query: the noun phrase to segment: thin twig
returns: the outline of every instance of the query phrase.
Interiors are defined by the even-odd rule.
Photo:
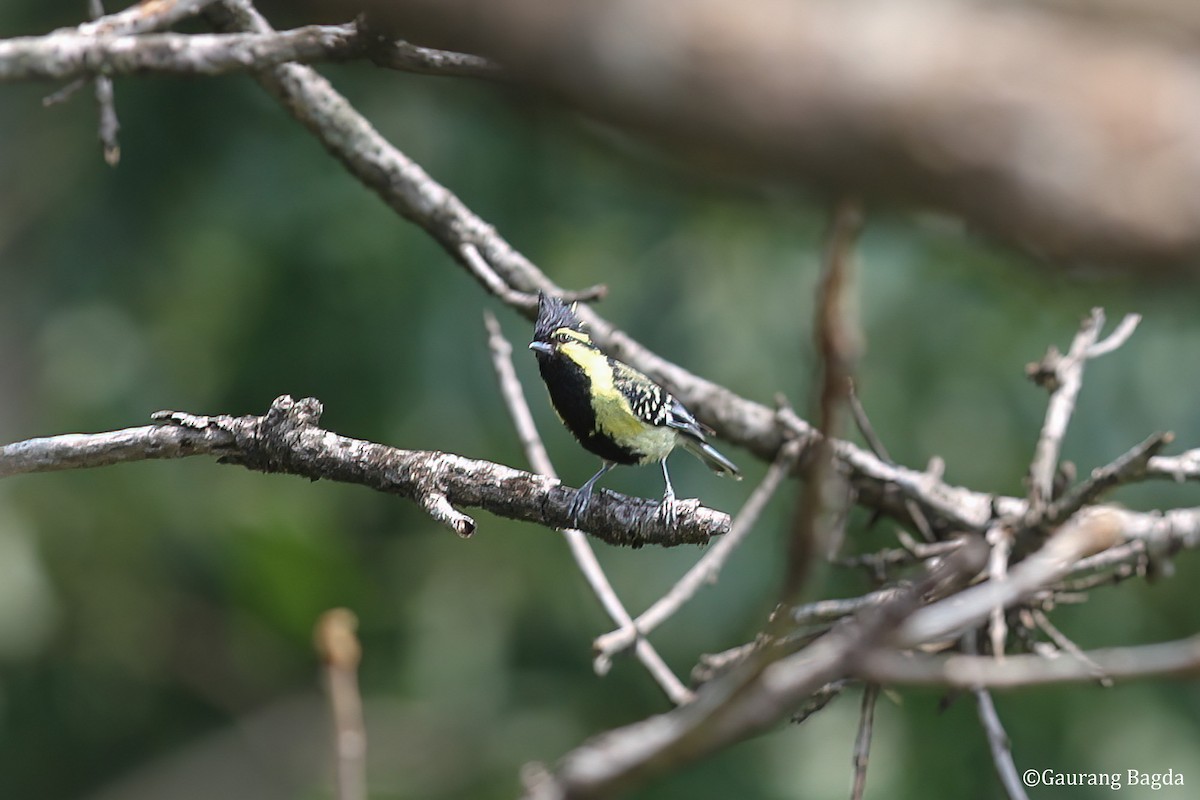
[[[1077,574],[1121,566],[1132,561],[1139,561],[1147,556],[1147,545],[1145,539],[1134,539],[1078,561],[1073,567],[1069,574]]]
[[[598,637],[593,644],[597,659],[610,658],[653,630],[672,616],[693,597],[703,584],[715,582],[726,561],[754,527],[764,507],[793,468],[800,449],[798,445],[785,448],[733,520],[729,532],[719,539],[683,577],[665,594],[634,620],[634,626],[621,628]]]
[[[990,693],[984,688],[976,688],[971,691],[976,700],[978,714],[987,738],[993,761],[999,778],[1010,800],[1029,800],[1016,769],[1011,750],[1010,741],[1001,723]]]
[[[1147,464],[1146,477],[1172,480],[1179,483],[1189,480],[1200,480],[1200,448],[1196,448],[1175,456],[1153,456]]]
[[[1132,335],[1141,321],[1141,316],[1137,314],[1127,314],[1110,335],[1103,340],[1092,345],[1088,349],[1086,354],[1088,359],[1094,359],[1114,351],[1123,345]]]
[[[985,687],[973,687],[971,691],[976,701],[978,716],[988,742],[992,760],[1001,783],[1010,800],[1028,800],[1021,781],[1017,773],[1011,750],[1011,742],[1000,720],[990,693]],[[979,657],[978,636],[973,629],[962,636],[963,649],[974,657]]]
[[[42,101],[43,107],[48,107],[66,102],[86,84],[85,78],[78,78],[71,81],[59,89],[44,97]]]
[[[814,715],[826,707],[841,694],[851,681],[844,679],[840,679],[826,684],[818,689],[791,715],[789,722],[796,725],[802,724]]]
[[[187,18],[198,14],[218,0],[154,0],[154,2],[140,2],[118,12],[92,20],[77,27],[56,30],[54,34],[67,33],[77,33],[89,36],[111,36],[140,34],[163,29]]]
[[[1072,640],[1064,634],[1053,624],[1045,612],[1036,608],[1031,610],[1034,623],[1062,650],[1086,664],[1094,670],[1095,677],[1099,684],[1107,688],[1113,685],[1112,679]]]
[[[848,382],[847,395],[847,403],[858,429],[874,454],[887,463],[894,464],[882,440],[878,435],[870,421],[865,408],[858,394],[856,382],[851,378]],[[917,530],[927,542],[931,543],[937,540],[927,518],[919,505],[913,499],[905,497],[904,506]]]
[[[361,657],[361,646],[356,635],[358,620],[352,612],[344,608],[335,608],[320,615],[314,630],[314,644],[324,667],[324,680],[331,707],[335,739],[337,800],[366,800],[366,758],[367,740],[357,673]]]
[[[471,54],[432,49],[401,40],[383,39],[370,47],[368,53],[373,62],[378,66],[412,73],[445,77],[464,77],[482,79],[503,79],[506,73],[498,64],[486,58]]]
[[[876,704],[880,689],[879,684],[869,683],[865,685],[860,712],[859,726],[854,748],[853,762],[853,776],[851,800],[862,800],[864,794]]]
[[[94,80],[95,97],[98,108],[98,134],[105,162],[111,167],[115,167],[120,161],[120,146],[117,138],[120,126],[116,111],[112,79],[106,75],[97,75]],[[93,20],[101,19],[104,15],[102,0],[88,0],[89,11]]]
[[[690,701],[694,695],[682,683],[648,641],[637,637],[634,622],[613,588],[585,536],[578,530],[566,528],[561,532],[581,573],[606,612],[622,629],[632,631],[637,642],[634,652],[671,701],[677,705]],[[484,318],[493,365],[506,404],[531,467],[540,474],[556,479],[556,473],[538,433],[512,362],[512,347],[493,314],[485,312]],[[596,668],[600,675],[607,671],[607,665],[597,659]]]
[[[902,548],[891,548],[842,557],[835,560],[835,564],[850,568],[866,567],[874,577],[884,581],[892,569],[946,554],[961,546],[962,539],[953,539],[927,543],[912,541],[900,528]]]
[[[1109,464],[1093,470],[1089,478],[1071,489],[1046,507],[1041,518],[1027,519],[1025,523],[1035,526],[1052,526],[1061,522],[1086,505],[1098,501],[1105,493],[1118,486],[1138,479],[1145,475],[1147,466],[1160,450],[1175,439],[1171,432],[1160,432],[1152,435]]]
[[[842,599],[825,599],[794,607],[787,611],[788,620],[796,627],[833,622],[872,607],[878,606],[890,601],[906,590],[906,586],[901,585],[877,590],[858,597]]]
[[[847,405],[850,410],[856,426],[873,453],[882,459],[890,463],[894,463],[885,445],[871,423],[857,391],[857,383],[852,379],[848,382],[846,398]]]
[[[474,244],[464,243],[458,249],[459,258],[473,276],[483,285],[485,289],[511,307],[528,311],[536,310],[538,303],[538,294],[514,290],[495,272]],[[607,286],[600,284],[578,291],[569,291],[558,293],[559,298],[568,304],[577,301],[590,302],[601,300],[608,294]]]
[[[985,537],[991,547],[988,566],[988,576],[990,581],[998,585],[1007,579],[1009,560],[1014,540],[1014,533],[1011,528],[1003,525],[995,525]],[[1004,605],[999,603],[991,611],[989,623],[990,644],[993,657],[1003,660],[1008,631]]]

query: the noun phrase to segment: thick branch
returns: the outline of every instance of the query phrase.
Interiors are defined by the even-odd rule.
[[[678,0],[670,4],[599,0],[414,0],[402,4],[374,0],[372,10],[446,45],[495,56],[524,79],[594,113],[744,165],[776,176],[781,169],[838,191],[932,206],[963,217],[972,225],[1042,256],[1087,263],[1194,262],[1200,251],[1200,119],[1191,112],[1200,100],[1200,63],[1193,53],[1153,38],[1020,4],[871,0],[757,0],[733,4],[719,0]]]
[[[0,449],[0,477],[34,472],[102,466],[130,461],[208,455],[255,470],[358,484],[414,500],[437,521],[467,537],[475,531],[475,521],[456,509],[460,507],[479,507],[501,516],[553,527],[566,527],[572,490],[553,479],[497,464],[434,451],[410,451],[346,437],[317,427],[322,406],[312,397],[297,401],[285,395],[277,399],[266,416],[198,416],[176,412],[160,412],[154,416],[163,424],[98,434],[71,434],[9,444]],[[668,529],[655,514],[657,502],[601,491],[578,528],[613,545],[633,546],[702,543],[729,530],[730,517],[689,500],[680,504],[678,526]]]

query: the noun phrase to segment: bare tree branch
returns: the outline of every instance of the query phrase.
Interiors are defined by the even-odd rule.
[[[1038,685],[1095,681],[1097,666],[1106,675],[1116,680],[1169,676],[1192,676],[1200,672],[1200,635],[1166,643],[1085,651],[1087,659],[1064,657],[1051,660],[1035,654],[1008,655],[1002,662],[987,656],[960,655],[929,656],[878,649],[864,655],[855,671],[864,678],[892,685],[929,685],[965,689],[979,688],[1006,689]]]
[[[54,33],[77,33],[89,36],[118,36],[145,33],[169,27],[177,22],[197,15],[206,7],[211,5],[217,0],[143,0],[122,11],[94,19],[75,28],[62,28]]]
[[[585,0],[564,5],[553,0],[372,0],[371,10],[439,44],[495,56],[521,78],[590,111],[668,140],[776,176],[782,170],[835,191],[930,206],[962,216],[969,224],[1042,256],[1076,262],[1193,264],[1200,249],[1200,120],[1190,113],[1197,100],[1200,63],[1189,49],[1118,24],[1080,24],[1080,18],[1032,3],[860,0],[841,2],[758,0],[732,5],[721,0],[679,0],[670,4]]]
[[[1003,727],[990,694],[985,688],[974,688],[972,692],[976,700],[977,710],[989,744],[993,762],[1009,800],[1028,800],[1013,760],[1009,738]]]
[[[108,165],[114,167],[120,162],[120,147],[117,137],[120,126],[116,111],[112,80],[104,75],[97,75],[94,80],[95,96],[98,108],[99,118],[98,134],[102,147],[103,157]],[[88,0],[89,11],[94,20],[101,19],[104,15],[102,0]]]
[[[1196,448],[1176,456],[1153,455],[1147,463],[1145,476],[1151,478],[1166,479],[1181,483],[1188,480],[1195,481],[1200,480],[1200,448]]]
[[[118,26],[100,33],[88,28],[62,29],[46,35],[0,39],[0,82],[68,79],[86,75],[115,76],[155,73],[162,74],[208,75],[259,70],[288,62],[333,62],[368,57],[378,66],[427,75],[484,78],[499,78],[502,73],[498,66],[482,57],[421,47],[402,40],[382,40],[357,24],[308,26],[288,31],[218,34],[138,33],[131,29],[147,27],[149,22],[138,25]],[[46,105],[64,99],[56,94]],[[120,32],[123,26],[132,30]]]
[[[1001,586],[1007,580],[1009,561],[1015,538],[1014,531],[1006,525],[996,524],[988,531],[985,538],[991,548],[988,564],[988,575],[989,583],[995,586]],[[1004,602],[998,602],[991,608],[988,624],[992,656],[1003,659],[1008,633]]]
[[[498,64],[480,56],[422,47],[403,40],[385,38],[371,44],[368,55],[376,65],[400,71],[442,77],[461,77],[483,79],[502,79],[506,75]]]
[[[412,499],[438,522],[467,537],[475,531],[475,521],[456,509],[461,506],[482,508],[500,516],[556,527],[568,525],[571,491],[553,479],[516,470],[502,465],[434,451],[408,451],[342,436],[318,427],[322,405],[312,397],[297,401],[286,395],[276,399],[265,416],[198,416],[177,412],[158,412],[153,417],[162,424],[97,434],[70,434],[9,444],[0,449],[0,478],[25,473],[96,467],[131,461],[209,455],[253,470],[353,483]],[[579,527],[609,544],[632,546],[702,543],[729,530],[729,515],[707,509],[694,500],[682,502],[677,527],[668,529],[653,513],[656,501],[600,492]]]
[[[72,32],[0,40],[0,81],[56,80],[94,74],[112,76],[154,72],[201,75],[210,75],[263,68],[291,61],[329,61],[361,56],[366,53],[366,41],[360,38],[355,25],[311,26],[283,32],[263,34],[195,34],[161,33],[100,37]]]
[[[854,748],[853,762],[853,776],[851,800],[861,800],[864,796],[867,771],[877,698],[880,690],[878,684],[869,683],[865,686],[860,711],[860,720]]]

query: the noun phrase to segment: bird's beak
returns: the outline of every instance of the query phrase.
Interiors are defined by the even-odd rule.
[[[528,346],[530,350],[532,350],[549,354],[553,352],[553,348],[550,343],[539,341],[533,341]]]

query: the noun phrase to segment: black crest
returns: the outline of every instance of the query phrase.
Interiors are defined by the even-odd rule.
[[[582,324],[575,314],[573,308],[564,303],[560,298],[550,296],[539,290],[539,311],[535,326],[534,341],[549,341],[551,334],[561,328],[568,328],[578,331],[583,331]]]

